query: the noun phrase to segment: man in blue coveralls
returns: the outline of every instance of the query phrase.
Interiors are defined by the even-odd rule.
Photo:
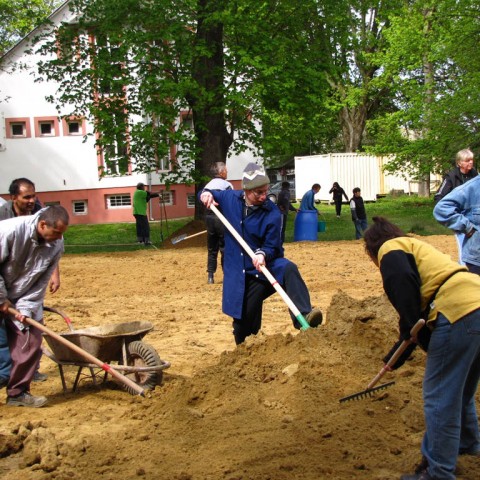
[[[276,205],[267,198],[270,181],[263,168],[254,163],[249,163],[243,172],[242,183],[243,191],[228,190],[224,191],[210,191],[206,189],[199,193],[199,198],[207,208],[213,204],[219,207],[225,217],[251,248],[255,255],[253,259],[245,253],[239,243],[227,229],[225,235],[224,277],[222,311],[233,318],[233,332],[236,344],[241,344],[247,336],[257,334],[261,327],[263,301],[276,291],[261,271],[261,267],[266,266],[311,326],[316,327],[322,324],[323,316],[319,308],[312,309],[309,293],[296,265],[284,257],[284,251],[281,239],[281,214]],[[295,329],[301,328],[294,315],[290,312]]]

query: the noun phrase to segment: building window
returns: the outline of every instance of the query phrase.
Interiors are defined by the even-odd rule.
[[[195,201],[196,199],[195,194],[187,194],[187,207],[190,208],[194,208],[195,206]]]
[[[193,131],[194,129],[193,116],[191,113],[187,112],[182,112],[181,117],[181,119],[182,127],[188,130]]]
[[[86,215],[88,212],[88,205],[87,200],[76,200],[78,201],[73,201],[72,206],[72,210],[74,215]]]
[[[30,122],[30,118],[5,118],[6,126],[6,134],[7,138],[31,138]]]
[[[40,135],[43,136],[53,136],[54,134],[54,127],[53,122],[41,122],[39,123]]]
[[[12,123],[11,126],[11,130],[12,136],[17,137],[25,137],[26,128],[24,123]]]
[[[107,203],[107,208],[109,209],[122,208],[126,208],[131,207],[131,198],[129,194],[119,194],[117,195],[110,195],[106,197]]]
[[[81,117],[68,117],[62,119],[63,133],[64,136],[86,136],[86,128],[85,119]]]
[[[129,154],[128,119],[124,111],[119,113],[111,112],[108,122],[103,126],[99,120],[97,123],[101,131],[105,127],[108,133],[108,136],[101,133],[97,142],[97,148],[99,155],[99,165],[106,175],[124,175],[129,173],[131,169],[129,158]]]
[[[174,198],[173,191],[162,191],[159,199],[162,204],[162,205],[171,206],[175,203],[173,203]]]
[[[79,122],[78,122],[72,121],[74,122],[68,122],[68,134],[71,135],[78,135],[81,133],[80,130],[80,126]]]
[[[52,201],[50,202],[45,202],[44,205],[45,207],[50,206],[56,205],[60,205],[60,202],[58,201]]]
[[[34,117],[35,131],[35,137],[52,137],[59,136],[59,123],[57,117]]]

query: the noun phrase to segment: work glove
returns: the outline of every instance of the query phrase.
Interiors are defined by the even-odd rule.
[[[409,344],[395,364],[390,367],[393,370],[400,368],[411,355],[417,345],[416,343]],[[394,354],[401,344],[403,340],[400,340],[394,344],[394,345],[387,355],[384,357],[383,362],[386,364]]]

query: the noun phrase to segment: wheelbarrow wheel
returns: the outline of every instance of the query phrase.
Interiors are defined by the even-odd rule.
[[[151,346],[141,341],[133,341],[127,345],[127,363],[129,366],[142,367],[152,367],[162,365],[162,362],[156,350]],[[145,389],[149,390],[153,390],[157,384],[160,384],[163,376],[162,370],[157,371],[145,372],[136,372],[126,375],[136,383]],[[125,390],[132,394],[138,394],[132,388],[126,385],[121,385]]]

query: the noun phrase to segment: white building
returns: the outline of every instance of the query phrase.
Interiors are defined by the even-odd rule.
[[[13,178],[26,177],[35,183],[39,199],[45,204],[61,203],[71,215],[71,224],[133,221],[131,199],[137,183],[142,182],[150,186],[152,191],[164,191],[163,203],[152,200],[150,215],[153,220],[162,218],[165,214],[169,218],[193,216],[195,202],[194,187],[181,184],[172,185],[167,193],[158,173],[146,174],[132,174],[119,177],[100,177],[99,170],[102,166],[102,155],[98,155],[91,135],[84,143],[84,134],[93,132],[93,126],[83,118],[61,119],[54,105],[45,100],[46,96],[55,94],[57,87],[55,83],[45,82],[35,83],[31,74],[39,58],[34,55],[27,55],[29,36],[21,41],[1,59],[0,82],[0,196],[9,200],[8,188]],[[229,179],[238,187],[245,164],[254,160],[251,154],[246,153],[239,156],[234,156],[227,161]],[[67,1],[51,15],[50,20],[55,24],[71,20]],[[27,70],[16,68],[21,64],[29,65]]]
[[[315,198],[321,201],[331,201],[332,196],[329,192],[334,182],[338,182],[351,199],[353,188],[360,187],[362,198],[366,201],[374,201],[380,196],[388,194],[394,191],[402,191],[407,194],[418,193],[418,181],[410,178],[385,172],[383,167],[388,161],[388,157],[380,157],[356,153],[334,153],[330,154],[295,157],[296,198],[300,199],[306,191],[310,190],[314,183],[319,183],[322,188]],[[432,175],[431,182],[439,182],[440,177]]]

